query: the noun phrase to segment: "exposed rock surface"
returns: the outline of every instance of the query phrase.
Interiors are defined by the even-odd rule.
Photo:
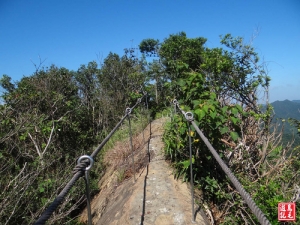
[[[137,169],[139,172],[135,174],[136,178],[135,183],[133,176],[120,183],[117,180],[118,175],[115,169],[109,170],[100,182],[101,192],[93,199],[92,208],[93,224],[102,225],[141,225],[175,225],[198,224],[205,225],[209,223],[197,205],[195,205],[196,216],[195,223],[192,223],[192,215],[191,196],[187,184],[175,179],[172,174],[172,170],[164,159],[162,151],[163,145],[161,139],[163,132],[163,125],[167,120],[163,118],[154,121],[147,127],[144,136],[148,139],[140,149],[135,151],[134,155]],[[87,220],[85,212],[82,217],[83,222]],[[139,139],[143,139],[140,134]]]

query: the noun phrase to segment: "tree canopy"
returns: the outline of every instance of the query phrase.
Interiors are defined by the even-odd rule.
[[[11,77],[3,74],[0,84],[5,91],[2,97],[4,102],[0,106],[0,190],[0,220],[8,224],[30,224],[39,216],[66,182],[76,158],[84,153],[89,152],[114,126],[123,115],[126,108],[132,106],[145,90],[148,92],[148,100],[152,116],[164,110],[173,115],[164,135],[166,158],[171,162],[177,176],[185,180],[194,179],[197,188],[202,190],[203,198],[197,200],[204,205],[212,205],[219,210],[215,215],[217,224],[253,224],[257,222],[227,179],[206,147],[193,130],[193,165],[195,177],[191,178],[188,171],[189,163],[187,151],[188,147],[188,125],[179,113],[174,115],[172,101],[176,98],[183,110],[192,112],[198,125],[227,164],[239,178],[247,190],[273,223],[277,224],[277,213],[276,209],[278,201],[287,201],[291,198],[294,186],[299,180],[299,158],[298,149],[281,143],[281,133],[271,132],[272,108],[269,104],[263,111],[258,103],[260,90],[268,95],[270,79],[253,46],[245,43],[243,38],[227,34],[221,37],[222,48],[209,48],[205,46],[206,38],[202,37],[189,38],[184,31],[170,35],[161,42],[156,39],[148,38],[141,41],[139,49],[143,56],[138,57],[137,49],[125,48],[123,56],[110,52],[100,65],[94,61],[81,65],[76,72],[53,65],[46,67],[39,66],[33,74],[13,83]],[[61,208],[50,221],[51,224],[62,224],[79,213],[83,205],[79,187],[73,189]],[[97,191],[97,181],[100,175],[99,171],[103,165],[98,165],[97,172],[91,172],[93,193]],[[293,120],[294,124],[299,127],[299,121]]]

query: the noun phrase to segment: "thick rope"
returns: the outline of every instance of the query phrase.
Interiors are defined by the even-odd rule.
[[[193,120],[191,123],[195,128],[197,132],[200,136],[211,152],[223,170],[229,178],[235,187],[241,195],[248,205],[249,207],[262,225],[271,225],[271,224],[260,209],[255,203],[252,199],[250,195],[246,191],[234,175],[223,161],[207,139],[203,134],[199,128],[197,126]]]
[[[34,224],[35,225],[44,225],[48,219],[49,219],[52,214],[63,201],[66,196],[75,183],[84,173],[83,169],[82,171],[78,171],[72,178],[65,187],[55,199],[47,209]]]
[[[229,178],[235,187],[246,202],[254,214],[262,225],[271,225],[271,224],[260,209],[255,203],[251,197],[246,191],[231,171],[223,161],[217,152],[210,143],[207,138],[206,138],[193,120],[194,119],[189,119],[187,118],[192,124],[199,135],[211,152],[223,170]],[[176,99],[173,102],[178,108],[185,117],[187,113],[180,108],[178,103]]]
[[[92,158],[95,158],[96,156],[107,142],[116,131],[121,125],[128,115],[129,114],[126,114],[113,129],[101,143],[94,151],[91,155]]]
[[[77,180],[82,176],[83,176],[86,168],[89,164],[89,160],[82,160],[81,162],[77,164],[73,170],[74,175],[64,188],[51,204],[34,224],[35,225],[44,225],[48,219],[49,219],[52,214],[63,201],[66,196]],[[147,93],[142,96],[142,97],[138,99],[136,103],[130,110],[126,111],[126,113],[119,122],[109,134],[102,142],[94,151],[90,156],[94,159],[99,152],[115,132],[120,126],[125,119],[137,105],[141,103],[142,98],[146,96]]]
[[[126,113],[119,122],[114,128],[102,142],[94,151],[91,155],[92,158],[94,158],[99,152],[111,137],[121,125],[123,122],[136,106],[141,103],[142,98],[146,95],[143,95],[143,97],[139,98],[136,103],[132,108],[129,109],[131,110],[126,110]]]

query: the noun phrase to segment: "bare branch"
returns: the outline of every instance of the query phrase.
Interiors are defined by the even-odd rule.
[[[37,143],[29,132],[28,133],[28,134],[33,143],[40,158],[42,158],[42,155],[39,147]]]
[[[54,121],[53,124],[50,135],[48,139],[48,140],[47,144],[42,153],[42,157],[43,156],[49,146],[51,142],[54,130],[55,126]]]

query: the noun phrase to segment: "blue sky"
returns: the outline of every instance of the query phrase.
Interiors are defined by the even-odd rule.
[[[154,38],[162,41],[170,35],[184,30],[188,37],[204,37],[208,39],[206,47],[219,47],[219,35],[230,33],[234,36],[243,36],[246,41],[250,41],[253,34],[259,33],[252,43],[262,59],[266,61],[271,78],[270,101],[290,99],[291,100],[300,99],[300,0],[171,0],[55,0],[0,0],[0,76],[4,74],[11,76],[14,81],[18,81],[24,76],[30,76],[35,70],[32,62],[39,64],[39,57],[46,62],[42,65],[47,66],[53,64],[73,70],[77,70],[81,64],[85,64],[94,60],[98,62],[104,59],[110,51],[122,55],[124,48],[137,47],[141,40],[147,38]]]

